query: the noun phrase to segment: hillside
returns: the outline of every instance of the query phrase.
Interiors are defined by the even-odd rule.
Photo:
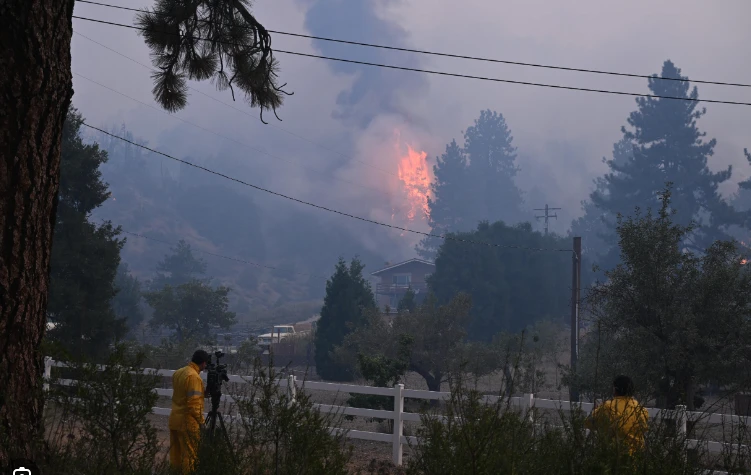
[[[325,283],[340,255],[347,259],[358,255],[370,270],[377,268],[389,258],[368,250],[346,229],[335,220],[321,221],[320,215],[276,201],[261,204],[240,186],[215,177],[181,174],[179,169],[151,156],[149,152],[129,144],[101,137],[95,138],[108,153],[109,160],[102,168],[103,178],[110,185],[111,197],[95,214],[94,219],[108,219],[128,232],[142,235],[151,239],[125,234],[127,241],[121,256],[136,277],[146,281],[153,276],[155,265],[169,250],[167,243],[173,244],[182,239],[186,240],[208,264],[208,274],[216,283],[232,287],[232,306],[240,320],[267,320],[276,315],[299,315],[303,320],[319,310],[325,291]],[[124,128],[116,132],[137,142]],[[233,260],[211,255],[229,256]]]

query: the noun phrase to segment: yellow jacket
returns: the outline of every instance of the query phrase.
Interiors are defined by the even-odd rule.
[[[186,366],[174,372],[172,380],[173,386],[172,407],[169,419],[169,430],[197,432],[203,424],[204,398],[204,385],[202,380],[199,375],[200,369],[195,363],[191,362]]]
[[[637,449],[644,447],[644,435],[647,429],[649,417],[647,410],[639,404],[637,400],[631,397],[623,397],[619,396],[605,402],[594,410],[586,422],[586,427],[591,430],[611,430],[618,439],[625,441],[632,453]]]

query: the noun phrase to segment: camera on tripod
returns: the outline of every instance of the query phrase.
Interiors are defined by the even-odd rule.
[[[214,354],[216,358],[216,363],[213,363],[210,356],[209,361],[206,367],[207,375],[207,386],[206,391],[212,400],[212,405],[218,404],[221,394],[221,390],[222,382],[228,382],[227,365],[225,364],[220,364],[219,360],[226,355],[221,351],[216,351]]]

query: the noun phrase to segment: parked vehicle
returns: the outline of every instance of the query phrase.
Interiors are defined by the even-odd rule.
[[[273,327],[272,332],[263,334],[258,337],[258,345],[266,349],[271,345],[279,342],[283,339],[297,334],[293,325],[277,325]]]

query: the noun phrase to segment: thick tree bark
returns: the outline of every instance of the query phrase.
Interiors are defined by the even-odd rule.
[[[46,312],[51,249],[58,191],[62,130],[72,94],[71,63],[71,47],[73,0],[0,0],[0,197],[0,466],[5,465],[10,457],[32,458],[42,423],[42,385],[43,361],[40,346],[46,325]]]

